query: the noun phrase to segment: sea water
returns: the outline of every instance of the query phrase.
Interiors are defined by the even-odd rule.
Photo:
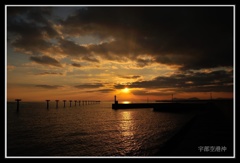
[[[17,113],[16,102],[8,102],[6,109],[6,142],[7,156],[76,156],[83,157],[87,156],[91,157],[106,156],[154,156],[158,149],[178,131],[192,116],[187,114],[160,112],[155,112],[152,108],[140,109],[126,109],[112,110],[110,102],[102,102],[98,104],[81,105],[72,103],[71,108],[68,101],[65,108],[63,106],[63,102],[59,102],[58,108],[56,108],[56,102],[50,101],[48,110],[45,102],[20,102],[19,110]]]

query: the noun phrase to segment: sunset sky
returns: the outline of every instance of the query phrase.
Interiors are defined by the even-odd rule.
[[[60,7],[21,7],[7,6],[7,29],[7,50],[6,54],[7,60],[7,101],[13,101],[18,97],[25,101],[42,101],[47,99],[54,100],[113,100],[114,95],[117,95],[119,101],[124,100],[134,101],[139,100],[162,100],[171,99],[172,94],[177,98],[193,98],[208,99],[211,91],[214,98],[233,98],[233,64],[234,60],[233,47],[233,7],[145,7],[89,7],[84,6]]]

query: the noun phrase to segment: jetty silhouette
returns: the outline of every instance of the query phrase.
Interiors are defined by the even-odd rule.
[[[122,103],[118,103],[116,96],[115,94],[114,98],[114,102],[112,105],[112,109],[116,109],[114,110],[121,109],[134,109],[149,108],[153,108],[154,111],[174,112],[180,112],[191,111],[200,109],[213,108],[214,106],[214,100],[183,100],[173,101],[173,99],[170,101],[160,102],[162,101],[157,101],[153,103],[148,103],[150,102],[144,103],[130,103],[126,104]]]

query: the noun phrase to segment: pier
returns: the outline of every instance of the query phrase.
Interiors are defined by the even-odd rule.
[[[147,103],[132,103],[126,104],[118,103],[117,99],[116,101],[116,95],[114,98],[114,102],[112,105],[112,109],[116,110],[119,109],[136,109],[147,108],[151,108],[155,111],[170,112],[181,112],[197,110],[207,108],[215,106],[214,105],[211,101],[202,101],[188,102],[184,101],[186,102],[177,101],[179,102],[165,102]]]
[[[77,103],[78,101],[78,106],[84,105],[82,106],[87,105],[100,104],[101,101],[93,100],[81,100],[83,101],[79,100],[69,100],[69,107],[72,107],[72,102],[74,102],[74,106],[77,107]],[[20,103],[21,99],[15,99],[15,100],[17,103],[17,111],[19,111],[19,101]],[[56,108],[59,108],[59,104],[60,100],[55,100],[56,104]],[[67,107],[66,106],[66,104],[67,100],[62,100],[63,102],[63,108]],[[49,102],[52,100],[45,100],[47,104],[47,109],[49,109]]]
[[[194,110],[199,109],[204,109],[204,108],[212,106],[212,103],[201,102],[197,102],[191,103],[192,102],[187,103],[187,102],[182,103],[180,102],[174,103],[168,102],[170,103],[139,103],[121,104],[112,104],[112,109],[116,109],[114,110],[121,109],[134,109],[149,108],[153,108],[154,111],[179,112],[190,111],[194,109]]]
[[[70,105],[68,106],[71,107],[72,107],[72,102],[76,103],[75,104],[75,107],[77,107],[77,101],[79,104],[78,106],[81,106],[82,103],[83,107],[85,105],[89,105],[100,104],[101,101],[93,100],[81,100],[83,101],[79,100],[69,100]],[[16,109],[18,113],[19,111],[19,105],[20,101],[23,101],[20,99],[15,99],[15,100],[17,104]],[[55,100],[56,104],[55,106],[57,110],[59,108],[59,104],[60,100]],[[46,108],[49,109],[49,102],[52,100],[47,99],[49,100],[45,100],[46,102]],[[62,100],[63,102],[63,108],[67,107],[66,106],[66,104],[67,100]]]

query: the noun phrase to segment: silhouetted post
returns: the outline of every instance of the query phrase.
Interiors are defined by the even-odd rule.
[[[63,100],[64,104],[64,108],[65,108],[65,104],[66,100]]]
[[[73,101],[75,102],[75,106],[76,108],[76,104],[77,100]]]
[[[72,100],[68,101],[70,102],[70,106],[71,108],[71,104]]]
[[[15,99],[15,100],[17,103],[17,113],[19,110],[19,101],[21,101],[21,99]]]
[[[79,107],[81,102],[79,99]]]
[[[59,100],[55,100],[56,102],[56,108],[58,108],[58,104]]]
[[[118,102],[115,94],[114,99],[114,103],[117,104],[118,104]]]
[[[46,100],[47,104],[47,109],[49,109],[49,101],[51,100]]]

